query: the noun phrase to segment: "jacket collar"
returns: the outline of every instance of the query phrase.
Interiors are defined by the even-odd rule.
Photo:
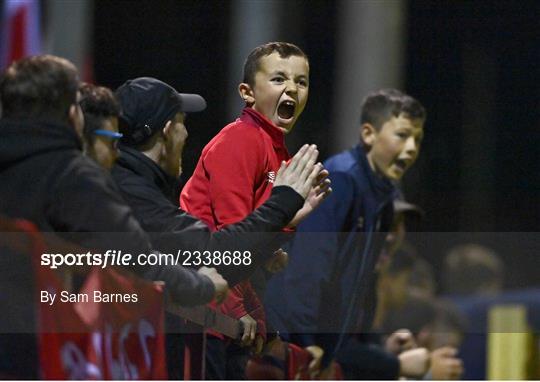
[[[116,165],[126,168],[151,181],[157,185],[164,195],[173,198],[174,189],[176,184],[176,179],[168,174],[152,160],[139,151],[126,145],[120,145],[120,154]]]
[[[392,182],[386,178],[378,175],[373,171],[370,165],[365,152],[361,144],[358,144],[352,151],[353,155],[356,159],[362,168],[362,172],[365,174],[370,187],[374,192],[378,201],[383,202],[394,199],[396,191],[396,189]]]
[[[242,111],[241,115],[240,120],[247,123],[261,127],[270,137],[272,141],[273,147],[278,148],[284,148],[285,146],[284,133],[277,127],[267,118],[263,115],[250,107],[245,107]]]

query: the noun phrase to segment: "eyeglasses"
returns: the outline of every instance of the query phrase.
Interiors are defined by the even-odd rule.
[[[120,133],[102,129],[98,129],[93,131],[94,136],[95,135],[100,136],[108,138],[111,142],[113,149],[118,149],[119,139],[123,137],[123,134]]]

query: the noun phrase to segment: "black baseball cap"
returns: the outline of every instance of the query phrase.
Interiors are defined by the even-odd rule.
[[[129,145],[138,145],[144,142],[164,127],[167,121],[172,120],[178,112],[198,112],[206,109],[206,102],[202,96],[195,94],[185,94],[179,93],[171,86],[157,79],[150,77],[142,77],[128,80],[115,91],[122,110],[120,116],[121,121],[120,128],[123,134],[122,143]]]

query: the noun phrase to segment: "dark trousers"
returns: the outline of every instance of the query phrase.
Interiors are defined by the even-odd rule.
[[[185,343],[183,334],[179,333],[182,329],[183,324],[183,320],[176,316],[166,313],[165,318],[166,337],[165,338],[166,360],[168,376],[169,380],[184,380],[184,347]]]
[[[246,380],[245,371],[246,365],[249,358],[249,348],[241,347],[235,343],[209,335],[207,338],[206,361],[206,379],[211,380]]]

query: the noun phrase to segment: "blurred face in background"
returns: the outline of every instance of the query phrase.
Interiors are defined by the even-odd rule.
[[[93,141],[87,147],[87,154],[99,164],[108,170],[112,168],[118,157],[118,143],[121,136],[118,133],[118,119],[115,117],[111,117],[102,119],[101,128],[93,132]],[[110,134],[105,133],[110,131]]]
[[[394,274],[389,274],[382,271],[378,285],[379,291],[384,297],[386,308],[393,309],[398,309],[406,303],[407,299],[407,288],[410,276],[410,270],[404,270]]]
[[[412,120],[408,118],[402,113],[397,117],[392,117],[381,126],[380,129],[376,129],[372,124],[366,124],[362,125],[362,138],[364,145],[367,149],[367,158],[373,171],[379,175],[391,180],[398,181],[415,162],[420,150],[420,145],[423,138],[423,120]]]

